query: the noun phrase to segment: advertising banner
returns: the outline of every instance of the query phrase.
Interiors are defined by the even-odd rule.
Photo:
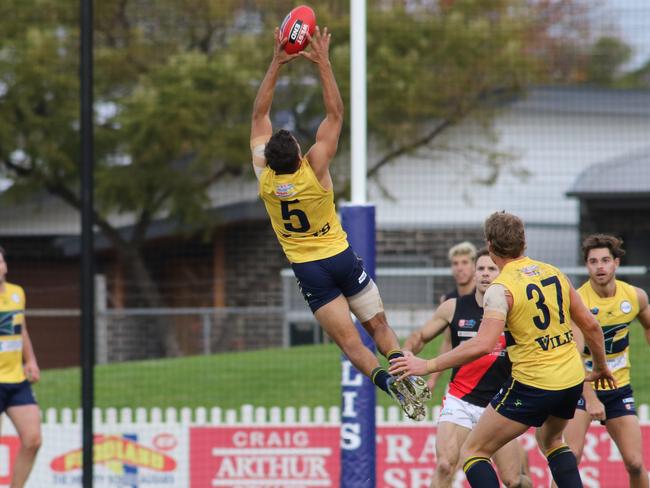
[[[188,472],[188,462],[187,427],[142,425],[129,427],[115,428],[96,434],[94,442],[94,487],[165,488],[175,488],[187,486]],[[54,487],[81,487],[81,477],[82,457],[80,429],[75,425],[47,425],[43,426],[43,443],[27,485],[31,488]],[[18,439],[14,437],[3,438],[3,443],[8,440],[18,445]]]
[[[190,465],[191,487],[235,487],[248,486],[271,487],[339,487],[340,443],[340,434],[339,427],[279,427],[213,427],[191,428],[190,433]]]
[[[340,487],[342,438],[339,425],[316,426],[288,425],[194,426],[141,424],[107,429],[97,435],[95,441],[95,487],[160,488],[202,488],[215,487],[238,488]],[[430,424],[405,423],[377,426],[376,445],[376,488],[429,488],[435,467],[436,427]],[[77,425],[43,425],[44,442],[28,484],[28,488],[81,487],[81,433]],[[628,477],[620,454],[603,426],[593,424],[587,435],[580,471],[585,488],[628,488]],[[546,461],[537,448],[533,429],[518,438],[528,455],[531,477],[536,488],[549,488],[551,479]],[[11,471],[19,446],[18,438],[13,434],[0,438],[0,487],[9,486]],[[645,466],[650,467],[650,426],[642,425]],[[463,473],[459,471],[453,488],[467,488]]]
[[[237,428],[211,427],[190,429],[190,464],[191,488],[256,486],[254,487],[338,487],[339,463],[339,427],[278,427],[241,427]],[[377,465],[376,488],[428,488],[431,483],[436,461],[435,453],[436,427],[413,424],[405,424],[394,426],[378,426],[376,441]],[[627,475],[619,452],[603,426],[593,425],[587,435],[583,459],[580,469],[585,488],[622,488],[628,486]],[[533,429],[519,437],[530,461],[530,475],[536,488],[549,488],[551,479],[546,461],[537,448]],[[647,458],[650,451],[650,431],[648,426],[643,426],[644,452],[646,456],[646,467],[650,465]],[[469,487],[460,471],[453,488]]]

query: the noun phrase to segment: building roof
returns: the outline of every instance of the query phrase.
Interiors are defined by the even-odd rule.
[[[522,97],[515,100],[511,107],[517,110],[528,110],[538,113],[550,112],[577,115],[616,115],[639,116],[650,116],[650,90],[639,90],[617,89],[583,86],[551,86],[530,88]]]
[[[581,172],[568,192],[566,196],[573,196],[584,199],[593,198],[635,198],[650,197],[650,146],[628,154],[591,165]]]

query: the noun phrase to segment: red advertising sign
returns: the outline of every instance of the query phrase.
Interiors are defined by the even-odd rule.
[[[192,488],[257,486],[285,488],[290,487],[335,487],[339,485],[340,438],[339,427],[212,427],[190,428],[190,479]]]
[[[340,461],[340,435],[338,427],[206,427],[190,429],[190,470],[191,488],[254,486],[260,488],[283,487],[336,487],[339,483]],[[377,488],[426,488],[430,486],[436,462],[435,453],[436,427],[410,424],[390,427],[382,426],[377,428],[376,450],[377,458]],[[628,479],[620,454],[603,426],[593,425],[587,435],[580,471],[585,488],[606,488],[627,487]],[[546,461],[537,448],[532,428],[519,439],[529,456],[531,477],[535,487],[549,487],[551,478]],[[642,426],[646,467],[650,466],[650,426]],[[468,487],[461,472],[454,487]]]
[[[8,437],[0,437],[0,486],[8,485],[11,483],[12,467],[20,447],[20,442],[18,437],[14,436]]]

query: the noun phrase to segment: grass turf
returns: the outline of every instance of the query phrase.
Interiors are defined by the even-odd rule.
[[[208,407],[237,408],[244,404],[259,406],[340,406],[340,351],[334,344],[282,348],[159,360],[137,361],[97,366],[95,377],[95,403],[97,407]],[[42,371],[41,382],[33,387],[42,408],[78,408],[80,404],[80,368]],[[642,328],[638,323],[632,323],[631,330],[632,383],[637,404],[650,403],[650,367],[646,359],[648,351]],[[448,371],[437,384],[433,397],[434,404],[439,404],[449,376]],[[421,357],[433,357],[438,349],[439,337],[421,353]],[[394,401],[377,389],[378,403],[385,406],[392,405]]]

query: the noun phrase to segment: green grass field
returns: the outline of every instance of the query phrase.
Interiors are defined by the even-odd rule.
[[[95,402],[97,407],[208,407],[237,408],[244,404],[259,406],[340,406],[340,352],[334,344],[279,349],[226,353],[209,356],[197,356],[175,359],[143,361],[97,366],[95,378],[96,391]],[[80,372],[78,368],[43,371],[41,383],[34,386],[41,408],[80,407]],[[650,364],[647,360],[648,351],[641,325],[635,323],[631,328],[632,382],[638,404],[650,403]],[[434,395],[435,404],[439,402],[448,378],[447,372],[437,385]],[[438,341],[433,341],[420,356],[433,357],[438,349]],[[377,398],[380,405],[393,405],[392,400],[378,390]]]

